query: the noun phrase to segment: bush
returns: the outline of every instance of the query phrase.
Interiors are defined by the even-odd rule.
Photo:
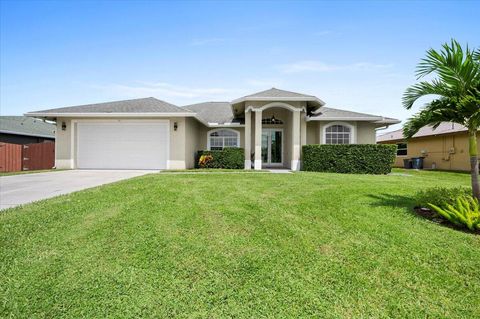
[[[415,196],[415,203],[416,207],[428,208],[430,203],[437,206],[443,206],[446,204],[454,204],[457,198],[461,196],[471,196],[471,189],[466,187],[455,187],[451,188],[439,187],[433,187],[435,188],[430,188],[417,192]]]
[[[460,196],[456,198],[456,199],[454,204],[445,204],[444,206],[440,207],[433,204],[428,205],[440,215],[452,223],[458,226],[465,227],[472,231],[476,230],[480,230],[480,205],[477,199],[471,196]]]
[[[222,150],[211,150],[213,151],[203,150],[198,152],[196,161],[197,165],[197,168],[210,168],[233,169],[240,169],[244,168],[244,150],[241,148],[226,148]]]
[[[350,144],[348,145],[307,145],[303,146],[303,170],[308,171],[332,172],[339,173],[374,174],[386,174],[390,172],[396,155],[396,145],[378,144]]]

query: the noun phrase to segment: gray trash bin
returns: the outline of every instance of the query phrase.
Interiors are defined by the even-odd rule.
[[[412,168],[415,169],[423,169],[423,159],[425,158],[421,157],[414,157],[416,158],[412,158]]]
[[[404,168],[407,169],[411,169],[412,167],[412,160],[410,159],[405,159],[403,160],[404,166]]]

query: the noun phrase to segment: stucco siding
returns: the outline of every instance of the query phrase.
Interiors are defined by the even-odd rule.
[[[357,136],[356,141],[357,144],[375,144],[376,142],[376,127],[374,124],[362,122],[357,122],[356,125]]]
[[[319,144],[320,142],[319,138],[320,138],[319,134],[318,133],[318,127],[319,123],[315,121],[309,121],[311,122],[307,122],[307,144]]]
[[[200,137],[198,134],[200,123],[196,120],[192,118],[187,118],[185,122],[186,126],[185,137],[185,164],[186,168],[193,168],[195,165],[195,156],[198,150],[199,141]]]
[[[58,118],[56,124],[57,125],[56,130],[55,160],[55,167],[58,169],[68,169],[73,168],[73,154],[71,154],[71,133],[73,128],[70,119]],[[62,129],[62,123],[66,123],[66,128],[64,132]]]

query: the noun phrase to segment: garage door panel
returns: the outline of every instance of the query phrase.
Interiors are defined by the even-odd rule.
[[[160,122],[134,122],[108,123],[88,122],[78,123],[77,130],[77,168],[133,169],[165,169],[167,164],[168,155],[169,129],[169,124],[167,120]]]

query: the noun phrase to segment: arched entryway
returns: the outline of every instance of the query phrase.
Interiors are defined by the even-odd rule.
[[[300,114],[305,111],[303,108],[280,102],[274,102],[256,107],[247,107],[245,113],[245,132],[246,138],[249,142],[245,143],[246,161],[246,168],[250,168],[251,162],[246,157],[251,153],[255,169],[284,168],[295,170],[299,170],[300,148],[300,135],[301,133]]]

